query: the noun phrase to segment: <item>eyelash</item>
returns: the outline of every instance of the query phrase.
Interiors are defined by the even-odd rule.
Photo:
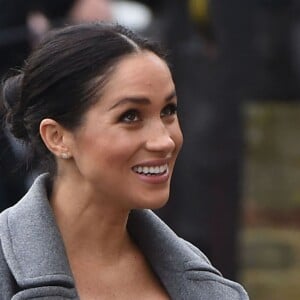
[[[161,117],[174,115],[177,114],[177,105],[174,103],[169,103],[171,104],[166,105],[164,109],[163,109],[161,113]],[[167,114],[166,112],[164,116],[163,111],[167,111],[168,109],[169,111]]]
[[[131,109],[123,113],[119,119],[120,122],[129,123],[135,123],[139,121],[140,121],[140,112],[137,110],[135,109]],[[166,105],[161,112],[160,116],[163,117],[168,117],[176,114],[177,112],[177,106],[175,103],[171,103],[171,104]]]
[[[139,114],[138,110],[132,109],[129,110],[122,114],[120,118],[119,119],[120,122],[128,123],[132,123],[137,122],[139,118]],[[133,116],[133,118],[129,118],[131,117]]]

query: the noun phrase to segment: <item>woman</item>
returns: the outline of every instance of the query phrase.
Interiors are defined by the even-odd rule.
[[[3,84],[2,95],[8,125],[14,135],[32,147],[31,154],[47,161],[48,172],[39,176],[23,199],[16,205],[3,212],[0,217],[0,290],[2,299],[230,299],[247,299],[247,295],[241,286],[223,278],[198,249],[178,237],[148,209],[160,208],[168,199],[171,176],[176,158],[182,143],[182,136],[176,113],[176,95],[173,81],[162,52],[156,45],[137,36],[120,26],[107,24],[87,24],[71,26],[51,33],[30,56],[20,74],[7,80]]]

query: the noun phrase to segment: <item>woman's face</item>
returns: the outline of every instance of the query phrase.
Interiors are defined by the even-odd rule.
[[[124,58],[118,63],[103,91],[100,100],[85,113],[83,124],[72,134],[71,147],[76,172],[80,177],[81,183],[87,185],[97,198],[126,209],[141,208],[156,208],[162,206],[168,199],[171,176],[176,158],[182,144],[182,135],[176,113],[176,96],[174,84],[168,67],[164,61],[151,52],[142,52]]]

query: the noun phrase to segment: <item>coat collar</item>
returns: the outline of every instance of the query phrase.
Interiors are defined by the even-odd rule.
[[[46,185],[48,176],[44,174],[37,178],[27,194],[13,207],[1,214],[0,222],[2,247],[5,258],[19,286],[23,289],[56,285],[69,290],[71,295],[76,298],[76,293],[74,281],[61,236],[48,201]],[[180,238],[150,210],[135,210],[130,213],[128,221],[128,229],[132,237],[140,248],[153,269],[169,293],[172,299],[182,299],[177,295],[185,295],[189,285],[183,284],[183,280],[189,281],[190,275],[197,273],[197,279],[214,280],[221,277],[219,272],[211,266],[206,257],[196,248]]]
[[[219,276],[220,274],[209,262],[202,252],[192,245],[180,238],[160,219],[150,210],[135,210],[131,212],[128,223],[128,228],[131,235],[145,256],[167,290],[171,296],[176,295],[178,296],[171,299],[179,298],[183,300],[177,295],[186,295],[186,289],[188,285],[183,283],[187,280],[186,275],[191,271],[198,271],[204,274],[214,274]]]
[[[46,182],[47,174],[38,177],[26,195],[14,206],[3,213],[0,219],[1,237],[1,241],[3,252],[9,267],[21,289],[25,289],[34,287],[55,285],[64,287],[68,289],[74,288],[74,282],[65,251],[62,239],[54,219],[51,208],[47,199]]]

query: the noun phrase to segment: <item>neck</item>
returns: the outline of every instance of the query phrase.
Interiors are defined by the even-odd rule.
[[[74,181],[61,177],[54,181],[50,202],[54,212],[58,226],[61,232],[65,245],[69,259],[76,258],[96,258],[98,262],[109,264],[113,262],[117,263],[128,249],[131,244],[130,238],[127,232],[126,228],[129,211],[128,210],[111,205],[112,201],[101,199],[101,196],[91,191],[89,187],[83,183],[75,185]]]

